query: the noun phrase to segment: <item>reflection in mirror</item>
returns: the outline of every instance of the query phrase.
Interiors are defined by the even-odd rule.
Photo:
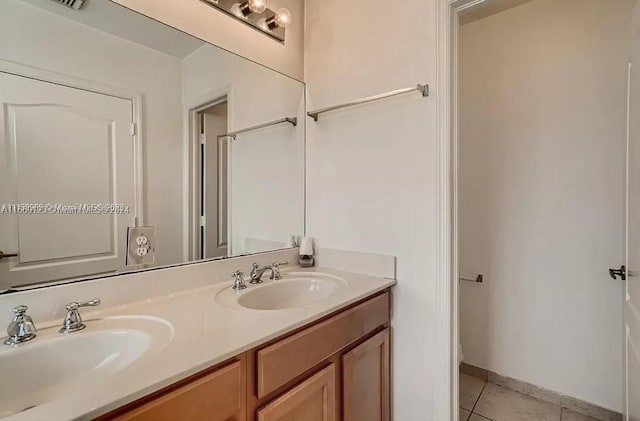
[[[1,0],[0,5],[0,34],[5,41],[0,47],[0,100],[4,112],[0,116],[0,281],[0,291],[54,281],[67,281],[207,259],[286,248],[292,237],[304,234],[304,84],[157,22],[107,0],[91,0],[78,11],[51,0]]]

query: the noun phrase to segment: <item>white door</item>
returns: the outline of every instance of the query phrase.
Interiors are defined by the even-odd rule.
[[[627,419],[631,421],[640,421],[640,1],[634,13],[634,18],[632,22],[632,56],[630,68],[629,111],[628,177],[628,208],[627,215],[628,223],[627,242],[627,275],[624,317],[626,338],[625,350],[626,396],[626,411]]]
[[[227,122],[226,107],[217,106],[213,109],[223,108],[218,113],[210,112],[203,112],[203,126],[205,139],[204,182],[204,210],[205,222],[204,226],[205,250],[204,258],[211,258],[223,256],[227,256],[228,252],[227,241],[227,173],[228,147],[229,137],[219,138],[217,136],[227,132]]]
[[[132,223],[134,193],[132,128],[133,104],[128,100],[0,72],[0,104],[4,110],[0,117],[0,249],[19,256],[0,259],[0,290],[19,285],[113,271],[124,268],[126,226]],[[123,204],[122,208],[109,210],[108,204]]]

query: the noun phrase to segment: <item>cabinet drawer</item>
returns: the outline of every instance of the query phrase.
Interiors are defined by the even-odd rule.
[[[257,387],[258,397],[262,398],[301,374],[317,365],[338,351],[389,321],[389,296],[388,292],[369,300],[282,340],[262,349],[257,352]]]
[[[246,378],[244,371],[243,361],[235,361],[187,384],[171,391],[118,416],[111,418],[120,421],[179,421],[183,420],[236,421],[243,421],[246,417],[246,387]]]
[[[314,421],[335,421],[337,413],[335,391],[336,380],[335,367],[333,363],[327,367],[276,399],[257,412],[257,421],[291,421],[295,420]]]

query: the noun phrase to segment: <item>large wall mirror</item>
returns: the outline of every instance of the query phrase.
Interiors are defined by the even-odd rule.
[[[304,84],[298,81],[195,38],[107,0],[89,0],[78,10],[53,0],[1,0],[0,9],[0,87],[0,243],[0,292],[52,282],[65,282],[206,259],[221,258],[290,247],[292,238],[304,234]]]

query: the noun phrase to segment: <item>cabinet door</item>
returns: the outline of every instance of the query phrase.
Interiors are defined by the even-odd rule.
[[[342,356],[343,386],[343,401],[344,421],[386,421],[390,420],[389,399],[389,329],[385,329]]]
[[[336,398],[335,394],[336,386],[335,366],[332,364],[327,367],[276,399],[258,411],[257,416],[258,421],[336,421]]]
[[[246,383],[243,361],[236,361],[159,397],[119,416],[106,418],[111,420],[124,421],[189,421],[196,420],[219,421],[244,421],[246,417],[246,391],[245,387]]]

